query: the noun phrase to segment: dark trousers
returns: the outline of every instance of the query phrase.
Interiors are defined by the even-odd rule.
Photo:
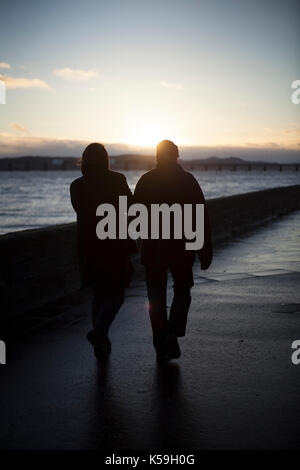
[[[150,267],[146,267],[146,275],[147,289],[149,301],[149,311],[153,335],[153,344],[157,348],[165,338],[167,334],[173,334],[176,336],[185,336],[187,317],[191,301],[190,290],[193,285],[193,275],[192,266],[188,266]],[[167,292],[167,281],[168,271],[170,271],[173,279],[173,286],[174,296],[170,310],[170,314],[168,319],[166,302]]]
[[[111,325],[116,315],[124,302],[124,285],[118,275],[114,276],[107,274],[107,276],[94,281],[92,286],[93,290],[92,318],[94,331],[95,335],[99,337],[106,336]]]

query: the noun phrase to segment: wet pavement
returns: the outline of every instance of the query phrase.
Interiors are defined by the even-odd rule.
[[[25,337],[19,344],[7,348],[7,365],[0,367],[0,407],[1,411],[0,432],[0,449],[99,449],[103,450],[138,449],[195,449],[296,448],[300,446],[300,365],[293,365],[291,343],[300,337],[300,211],[283,217],[217,248],[213,265],[209,271],[201,272],[199,266],[195,265],[195,282],[186,338],[180,339],[182,358],[162,366],[157,366],[151,342],[151,333],[147,310],[147,297],[143,280],[140,276],[128,291],[126,302],[111,328],[112,354],[107,364],[98,364],[84,335],[90,326],[90,298],[76,305],[65,305],[63,313],[39,330]]]

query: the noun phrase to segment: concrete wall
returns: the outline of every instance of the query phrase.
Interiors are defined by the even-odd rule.
[[[280,215],[296,209],[300,209],[300,185],[291,186],[271,189],[209,200],[208,203],[209,211],[213,232],[214,243],[218,243],[246,230]]]
[[[80,285],[76,253],[76,224],[64,224],[38,229],[22,231],[0,236],[0,255],[1,259],[0,276],[0,286],[1,310],[0,323],[51,302],[79,289]],[[213,231],[214,243],[218,243],[269,219],[296,209],[300,207],[300,185],[272,189],[240,195],[209,200],[208,204]]]
[[[76,223],[72,224],[59,225],[38,229],[22,231],[0,236],[0,256],[1,260],[0,273],[0,282],[1,312],[0,323],[8,317],[17,316],[51,301],[62,297],[80,287],[76,255]]]

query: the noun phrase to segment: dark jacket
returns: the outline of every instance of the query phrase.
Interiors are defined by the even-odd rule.
[[[108,170],[96,178],[89,178],[83,176],[73,181],[70,187],[71,199],[72,205],[77,215],[77,229],[78,249],[82,282],[83,286],[91,284],[95,279],[100,277],[109,270],[110,272],[124,270],[130,274],[132,268],[129,261],[129,253],[136,251],[135,242],[129,239],[125,240],[111,239],[100,240],[96,234],[96,226],[100,219],[96,214],[96,208],[103,203],[111,203],[116,209],[117,219],[118,221],[118,211],[119,195],[127,195],[128,206],[132,200],[132,195],[124,175],[113,171]]]
[[[212,257],[212,244],[209,218],[204,196],[200,187],[197,181],[191,173],[184,171],[180,165],[174,162],[170,163],[158,164],[156,168],[149,171],[141,177],[136,186],[134,194],[134,202],[145,204],[149,209],[151,204],[159,204],[166,203],[170,205],[177,203],[181,205],[186,204],[205,204],[204,215],[204,244],[202,249],[198,251],[201,264],[205,265],[210,264]],[[149,266],[153,265],[158,266],[184,266],[193,264],[195,255],[195,251],[185,249],[186,240],[184,238],[179,240],[177,239],[163,240],[165,239],[153,240],[150,239],[142,241],[142,251],[141,260],[142,264]]]

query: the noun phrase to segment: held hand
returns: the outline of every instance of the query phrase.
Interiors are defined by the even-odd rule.
[[[199,254],[199,258],[201,267],[201,270],[206,270],[210,267],[212,260],[212,252],[210,251],[209,253],[205,253]]]
[[[211,263],[211,260],[204,260],[200,261],[201,266],[201,270],[206,270],[210,267]]]

